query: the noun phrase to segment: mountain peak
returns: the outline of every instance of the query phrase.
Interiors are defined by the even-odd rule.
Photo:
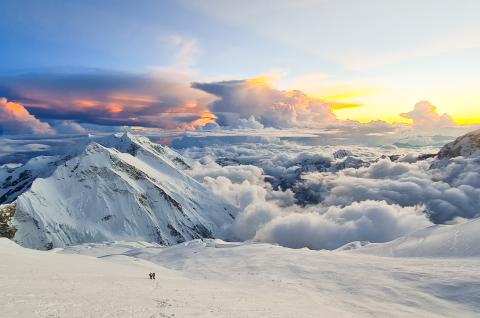
[[[13,233],[15,242],[27,247],[45,249],[79,243],[122,240],[145,240],[167,245],[197,238],[220,236],[235,214],[234,207],[186,174],[182,165],[183,158],[171,149],[151,142],[146,138],[124,133],[88,140],[62,156],[44,159],[41,165],[28,164],[14,171],[0,187],[6,187],[2,203],[10,203],[0,206],[0,227],[7,233]]]

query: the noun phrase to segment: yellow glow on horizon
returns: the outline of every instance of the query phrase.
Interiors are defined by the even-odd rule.
[[[438,115],[447,114],[459,125],[465,125],[480,124],[480,97],[477,92],[479,83],[461,82],[455,81],[437,82],[435,78],[419,82],[418,80],[407,83],[388,77],[377,77],[358,79],[353,82],[343,82],[339,79],[323,74],[316,74],[289,79],[285,79],[285,74],[279,77],[279,73],[272,73],[251,78],[248,82],[253,85],[282,90],[288,96],[295,96],[300,91],[305,93],[308,99],[320,99],[329,104],[337,117],[342,120],[354,120],[364,123],[374,121],[384,121],[390,123],[398,123],[411,124],[412,120],[400,116],[400,114],[412,111],[416,103],[423,100],[427,100],[437,107]]]
[[[273,87],[274,77],[270,75],[264,75],[260,76],[248,79],[247,82],[252,85],[257,86],[262,86]]]
[[[341,110],[345,109],[354,108],[365,106],[364,104],[360,103],[337,103],[333,102],[331,105],[332,110]]]
[[[359,87],[352,85],[338,85],[332,87],[326,88],[322,93],[316,94],[309,94],[313,97],[322,99],[328,101],[339,101],[356,98],[360,97],[374,94],[382,91],[378,88]]]
[[[347,86],[344,95],[340,89],[337,95],[323,95],[336,98],[349,97],[345,99],[346,104],[360,104],[364,107],[342,107],[342,103],[339,99],[338,107],[332,105],[332,108],[339,119],[346,120],[356,120],[363,123],[372,121],[381,120],[390,123],[396,122],[399,123],[411,124],[411,120],[400,116],[401,113],[405,113],[411,111],[416,103],[422,100],[427,100],[437,107],[437,112],[440,116],[445,113],[452,117],[455,123],[462,125],[467,125],[480,124],[480,100],[475,86],[456,87],[438,87],[432,84],[431,86],[421,87],[409,86],[387,87],[379,89],[354,90]],[[324,93],[331,93],[330,90]]]
[[[460,125],[464,125],[479,124],[480,122],[480,117],[474,117],[470,118],[453,118],[456,123]]]

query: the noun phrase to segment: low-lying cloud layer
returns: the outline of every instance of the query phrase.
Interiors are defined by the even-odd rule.
[[[231,238],[238,240],[252,240],[274,243],[295,248],[334,249],[352,241],[385,242],[436,223],[452,223],[480,216],[480,159],[476,157],[442,161],[422,155],[436,152],[438,148],[413,148],[352,146],[315,146],[280,139],[258,140],[245,138],[241,143],[230,138],[224,145],[218,137],[211,137],[212,144],[198,142],[198,146],[191,145],[183,150],[184,154],[193,158],[202,158],[201,162],[193,167],[192,176],[238,207],[240,211],[230,231]]]
[[[237,207],[239,211],[233,224],[227,231],[228,238],[234,240],[251,240],[275,243],[290,247],[306,247],[318,249],[334,249],[355,240],[361,241],[384,242],[436,223],[454,223],[480,216],[480,157],[439,160],[431,157],[438,151],[437,140],[433,145],[420,147],[399,145],[383,135],[390,136],[383,125],[374,125],[368,129],[364,125],[356,128],[347,127],[314,131],[310,130],[279,130],[268,128],[257,130],[221,130],[210,132],[193,131],[182,133],[183,138],[173,142],[184,155],[196,160],[189,174]],[[47,138],[32,135],[25,139],[0,139],[0,164],[24,162],[34,155],[51,155],[78,141],[79,136],[68,138],[52,135]],[[349,138],[353,129],[360,136],[358,140]],[[166,135],[175,138],[179,135]]]

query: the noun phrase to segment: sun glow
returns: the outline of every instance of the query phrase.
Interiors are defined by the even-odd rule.
[[[273,76],[267,75],[262,75],[264,76],[255,77],[247,80],[249,84],[253,85],[254,86],[262,86],[273,87],[274,82],[273,84],[274,79]]]
[[[23,117],[23,116],[27,116],[28,114],[27,110],[21,105],[14,102],[7,102],[5,108],[10,112],[16,116]]]
[[[192,126],[189,128],[193,130],[197,127],[202,127],[208,124],[215,123],[217,118],[214,114],[208,111],[204,111],[201,115],[202,116],[198,119],[192,122],[190,126]]]

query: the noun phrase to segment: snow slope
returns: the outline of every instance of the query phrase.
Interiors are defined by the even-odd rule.
[[[6,203],[10,203],[16,199],[20,194],[28,190],[31,186],[34,180],[39,177],[48,177],[55,169],[61,157],[51,156],[39,156],[28,161],[25,165],[12,168],[5,166],[0,167],[0,204]]]
[[[391,258],[346,252],[314,251],[306,249],[290,249],[267,244],[227,243],[217,240],[193,241],[169,247],[160,247],[140,242],[128,243],[88,244],[49,251],[41,251],[24,249],[5,239],[0,239],[0,317],[195,317],[327,317],[478,317],[480,313],[480,258],[457,259],[425,258]],[[149,280],[146,275],[151,271],[156,272],[157,281]]]
[[[454,141],[445,145],[440,151],[438,155],[438,159],[448,159],[460,156],[467,157],[471,156],[476,153],[480,152],[480,130],[476,130],[458,138]]]
[[[168,148],[153,144],[143,137],[135,137],[129,134],[122,134],[89,141],[72,150],[61,160],[56,160],[54,164],[42,165],[41,172],[46,165],[52,170],[33,180],[29,189],[20,194],[11,204],[0,206],[0,215],[9,216],[0,218],[0,230],[7,225],[15,231],[14,240],[23,246],[40,249],[46,249],[87,242],[96,242],[120,240],[136,240],[153,241],[167,245],[202,237],[222,237],[225,228],[231,223],[236,212],[232,206],[182,171],[188,167],[186,160]]]
[[[437,225],[420,230],[408,235],[389,242],[378,244],[369,244],[354,251],[358,253],[365,253],[384,256],[405,257],[455,257],[459,258],[466,257],[480,257],[480,217],[461,224],[453,225]]]

